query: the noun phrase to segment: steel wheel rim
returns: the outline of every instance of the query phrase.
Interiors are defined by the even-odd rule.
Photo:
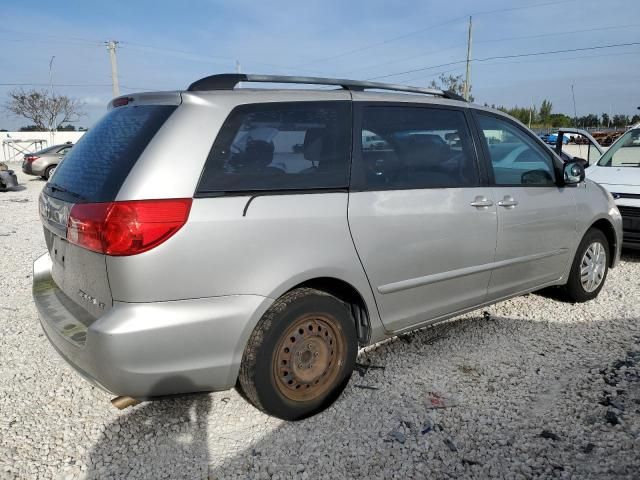
[[[332,316],[325,314],[309,314],[298,318],[287,330],[280,340],[273,358],[273,371],[275,384],[280,393],[292,401],[305,401],[315,399],[328,393],[332,388],[344,362],[344,356],[346,351],[338,321]]]
[[[606,251],[604,247],[601,243],[596,241],[589,245],[584,254],[580,266],[580,278],[581,284],[584,290],[589,293],[594,291],[602,284],[606,270]]]

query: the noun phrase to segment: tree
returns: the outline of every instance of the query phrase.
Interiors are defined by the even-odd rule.
[[[428,86],[431,88],[451,91],[463,97],[464,91],[464,80],[461,74],[456,76],[452,75],[448,75],[440,74],[438,80],[432,80]],[[473,102],[475,98],[471,94],[471,85],[469,91],[469,101]]]
[[[28,126],[24,126],[20,127],[18,131],[23,132],[45,131],[47,131],[35,125],[26,125]]]
[[[552,103],[546,99],[541,102],[538,117],[539,115],[539,120],[544,126],[550,123],[551,116],[552,112]]]
[[[76,127],[75,126],[70,124],[64,125],[60,124],[57,128],[57,131],[70,131],[74,132],[76,131]]]
[[[627,115],[619,114],[618,115],[614,115],[612,119],[612,122],[615,127],[624,127],[628,125],[629,123],[629,118]]]
[[[631,124],[635,124],[640,123],[640,115],[636,114],[632,116],[631,123]]]
[[[572,118],[564,114],[559,113],[555,114],[551,114],[549,117],[549,122],[550,126],[556,128],[565,127],[569,127],[573,126],[573,122]]]
[[[64,123],[74,122],[78,120],[80,116],[85,115],[82,111],[83,104],[79,100],[70,98],[65,96],[57,96],[51,95],[47,90],[32,90],[26,91],[21,88],[9,92],[9,101],[4,105],[5,109],[17,116],[23,117],[31,121],[40,131],[52,131]]]
[[[601,116],[602,121],[602,125],[608,127],[610,123],[610,118],[608,114],[607,113],[603,113]]]

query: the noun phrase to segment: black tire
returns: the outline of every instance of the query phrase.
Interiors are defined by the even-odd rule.
[[[43,176],[44,179],[48,181],[50,178],[57,165],[49,165],[45,170]]]
[[[608,272],[610,257],[609,245],[606,237],[602,231],[598,229],[592,228],[584,236],[576,252],[571,268],[569,277],[564,289],[567,300],[578,303],[585,302],[596,298],[603,287],[605,283]],[[601,279],[597,285],[593,290],[586,288],[581,279],[581,274],[582,262],[588,249],[593,245],[599,243],[602,249],[602,255],[604,255],[604,263],[602,267],[599,271],[601,274]]]
[[[347,305],[333,296],[325,292],[309,288],[298,288],[285,294],[271,306],[258,323],[251,335],[244,352],[238,380],[242,396],[264,413],[286,420],[300,420],[320,412],[332,404],[346,387],[354,367],[358,346],[355,323]]]

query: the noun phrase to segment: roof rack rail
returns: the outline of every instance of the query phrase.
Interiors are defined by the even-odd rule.
[[[463,97],[451,91],[392,84],[374,82],[316,77],[268,75],[244,74],[216,74],[198,80],[189,85],[187,91],[233,90],[236,85],[241,82],[272,83],[310,84],[319,85],[335,85],[347,90],[358,91],[373,89],[425,94],[432,95],[454,100],[465,101]]]

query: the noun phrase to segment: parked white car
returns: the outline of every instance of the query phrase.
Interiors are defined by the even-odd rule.
[[[598,161],[586,170],[586,176],[606,188],[613,196],[623,218],[623,247],[640,249],[640,124],[637,124],[620,137],[602,156]]]

